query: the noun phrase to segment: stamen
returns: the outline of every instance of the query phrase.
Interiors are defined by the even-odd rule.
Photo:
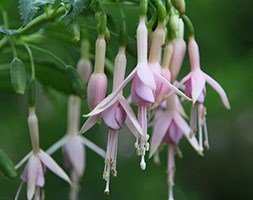
[[[142,170],[145,170],[146,168],[145,155],[142,155],[141,158],[140,166]]]
[[[149,135],[147,133],[147,107],[145,106],[139,106],[138,109],[138,121],[139,121],[144,132],[144,136],[139,138],[137,141],[138,142],[137,151],[137,155],[140,155],[141,157],[141,159],[140,166],[142,170],[145,170],[146,168],[145,155],[147,150],[148,152],[149,148],[149,143],[147,141],[149,137]]]
[[[198,121],[199,135],[199,139],[200,151],[203,151],[203,139],[202,124],[202,115],[201,108],[201,104],[199,104],[198,107]]]
[[[208,134],[207,127],[206,118],[205,116],[203,121],[204,123],[204,134],[205,138],[204,142],[204,146],[208,149],[210,148],[209,143]]]
[[[105,195],[109,195],[110,191],[109,193],[109,188],[110,174],[110,161],[107,159],[106,158],[105,165],[105,166],[103,174],[103,178],[106,182],[106,186],[104,192]]]
[[[195,133],[196,135],[197,129],[197,106],[198,105],[194,104],[191,109],[190,124],[190,126],[192,130],[190,137],[192,137]]]
[[[111,177],[108,177],[108,180],[106,182],[106,186],[104,192],[104,194],[108,196],[110,194],[109,187],[109,178]]]

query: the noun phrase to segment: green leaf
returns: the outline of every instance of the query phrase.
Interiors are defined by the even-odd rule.
[[[47,4],[54,4],[55,0],[19,0],[19,7],[21,16],[23,20],[23,25],[25,25],[31,21],[38,10],[39,9],[43,6]]]
[[[62,2],[67,3],[69,3],[71,6],[71,8],[68,14],[66,15],[65,19],[68,20],[74,19],[81,13],[83,9],[87,8],[90,3],[90,0],[62,0]]]
[[[11,36],[10,35],[18,34],[20,32],[18,30],[14,30],[8,29],[7,30],[3,28],[5,27],[1,25],[0,28],[0,33],[7,35]]]

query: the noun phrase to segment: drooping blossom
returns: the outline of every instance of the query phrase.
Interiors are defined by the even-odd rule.
[[[74,200],[78,199],[79,186],[79,182],[84,172],[86,163],[85,158],[85,147],[88,147],[99,155],[104,158],[106,153],[99,147],[87,139],[80,135],[78,135],[79,129],[80,116],[81,104],[81,99],[78,97],[73,95],[69,97],[68,110],[68,128],[67,133],[64,137],[63,148],[65,158],[65,162],[66,166],[70,169],[71,173],[71,178],[72,184],[70,192],[70,200]]]
[[[195,136],[191,135],[191,129],[183,118],[182,114],[184,114],[181,104],[176,94],[172,94],[167,100],[167,109],[164,111],[160,111],[159,117],[155,122],[153,126],[153,133],[151,141],[150,157],[154,155],[158,150],[159,146],[163,143],[167,143],[169,145],[168,150],[168,166],[167,171],[168,175],[169,193],[169,200],[173,200],[174,172],[175,174],[175,162],[174,157],[176,153],[177,146],[183,135],[184,135],[189,142],[196,151],[202,156],[202,151]]]
[[[31,138],[33,151],[32,152],[29,156],[28,158],[29,158],[28,162],[21,176],[21,178],[23,182],[27,182],[27,199],[29,200],[33,199],[33,198],[36,192],[37,196],[41,192],[37,192],[44,186],[45,182],[44,175],[45,175],[46,167],[49,169],[58,176],[64,180],[71,184],[71,182],[68,176],[58,165],[49,155],[39,148],[39,139],[38,120],[35,111],[35,107],[29,108],[29,112],[28,123],[30,135]]]
[[[99,107],[100,103],[97,107],[95,107],[93,111],[87,115],[85,115],[89,117],[82,127],[80,131],[82,133],[87,132],[101,117],[109,129],[108,137],[107,148],[105,159],[105,166],[103,176],[106,182],[105,194],[109,195],[109,190],[110,172],[113,176],[117,175],[116,165],[117,155],[118,133],[124,123],[125,123],[134,136],[138,138],[143,135],[143,131],[136,118],[134,113],[129,105],[127,101],[123,96],[122,89],[114,98],[103,107]],[[116,91],[124,79],[125,70],[126,66],[126,62],[125,47],[120,47],[117,55],[115,59],[115,66],[113,86],[113,91]],[[107,101],[111,96],[107,96],[101,103]]]
[[[230,109],[229,101],[225,92],[221,86],[211,77],[201,70],[200,63],[199,48],[197,43],[193,37],[189,37],[189,43],[188,48],[191,68],[191,72],[187,75],[180,81],[179,86],[185,83],[185,93],[193,99],[193,104],[191,114],[191,127],[193,132],[197,132],[197,124],[198,122],[199,140],[200,145],[203,149],[203,135],[202,131],[204,131],[205,139],[204,143],[207,148],[209,147],[207,131],[206,118],[206,108],[203,106],[206,94],[206,88],[205,86],[206,82],[219,94],[222,101],[224,105],[227,109]]]

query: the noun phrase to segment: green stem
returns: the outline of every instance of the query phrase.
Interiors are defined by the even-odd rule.
[[[54,54],[47,50],[31,44],[27,44],[29,47],[36,50],[44,53],[47,54],[52,57],[56,60],[63,65],[64,65],[65,68],[67,65],[64,61]]]
[[[13,55],[14,58],[17,58],[17,53],[13,40],[9,35],[8,38],[11,48]]]
[[[59,16],[65,12],[65,8],[64,7],[60,7],[60,8],[55,11],[56,10],[51,10],[47,13],[49,14],[44,13],[39,16],[35,18],[29,23],[24,27],[18,29],[19,32],[18,35],[22,35],[34,29],[34,28],[39,26],[47,22],[52,21]],[[0,51],[8,45],[8,36],[4,36],[0,41]]]
[[[6,10],[4,10],[1,6],[0,9],[2,13],[3,21],[5,30],[6,29],[8,29],[9,25],[8,20],[8,16]]]
[[[32,52],[30,48],[27,44],[24,44],[25,47],[29,55],[31,64],[31,79],[34,80],[35,80],[35,69],[34,60]]]

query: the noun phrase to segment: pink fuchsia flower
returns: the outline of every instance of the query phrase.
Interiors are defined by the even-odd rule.
[[[79,129],[80,116],[81,104],[81,99],[77,96],[73,95],[69,97],[68,108],[68,127],[67,134],[60,140],[58,142],[63,145],[63,150],[65,158],[65,163],[67,167],[71,170],[71,181],[72,183],[70,193],[70,199],[77,199],[79,190],[79,181],[83,174],[85,169],[85,146],[89,147],[92,150],[104,158],[105,154],[104,150],[103,150],[93,143],[87,139],[80,135],[78,135]],[[57,143],[51,147],[51,149],[58,145]],[[53,152],[50,150],[49,148],[49,152]]]
[[[198,143],[195,137],[190,137],[191,130],[190,128],[182,116],[181,111],[182,113],[182,107],[178,98],[174,93],[173,95],[172,95],[168,98],[167,103],[167,109],[162,113],[160,113],[160,115],[153,127],[153,133],[151,141],[150,157],[156,152],[158,148],[162,143],[162,142],[171,143],[177,145],[184,134],[192,146],[197,152],[201,154],[202,153]]]
[[[165,111],[161,111],[157,114],[160,116],[156,120],[153,126],[153,133],[151,141],[150,157],[155,154],[156,162],[159,162],[159,155],[155,152],[158,152],[158,148],[162,143],[166,143],[169,145],[168,150],[168,166],[167,171],[168,175],[169,193],[169,200],[173,199],[174,174],[175,172],[175,161],[174,157],[176,153],[177,146],[183,135],[185,136],[195,150],[202,156],[202,151],[195,136],[190,136],[191,129],[186,122],[183,117],[184,113],[180,102],[176,94],[172,94],[167,100],[167,108]]]
[[[45,183],[44,175],[45,173],[46,167],[49,169],[58,176],[64,180],[71,184],[71,182],[68,176],[58,165],[49,155],[44,152],[44,151],[41,150],[36,154],[33,153],[30,157],[26,166],[21,176],[21,178],[23,182],[27,182],[27,199],[30,200],[32,199],[34,195],[36,190],[43,187]]]
[[[58,176],[60,177],[71,184],[71,182],[68,176],[47,153],[40,149],[39,144],[39,139],[38,120],[35,112],[35,108],[31,107],[33,108],[29,108],[29,113],[28,122],[29,130],[31,138],[33,150],[31,155],[30,156],[27,164],[21,176],[21,178],[23,182],[27,182],[27,196],[28,200],[32,199],[34,195],[36,190],[38,190],[44,186],[45,182],[44,176],[46,168],[47,167],[48,168]]]
[[[222,101],[224,105],[227,109],[230,109],[229,101],[225,92],[221,86],[211,77],[201,70],[200,65],[199,48],[193,36],[189,40],[189,44],[188,48],[190,60],[191,68],[191,72],[182,79],[179,85],[185,84],[185,91],[187,95],[193,99],[193,105],[191,115],[191,125],[193,133],[197,130],[197,124],[198,122],[199,138],[199,142],[203,149],[202,129],[203,127],[205,135],[205,139],[204,143],[207,148],[209,147],[206,120],[206,110],[203,104],[205,99],[206,93],[206,88],[205,86],[206,82],[219,94]]]
[[[138,122],[132,110],[127,101],[123,96],[122,90],[113,99],[102,107],[98,106],[108,101],[108,97],[110,100],[110,95],[103,100],[96,108],[87,115],[85,115],[89,117],[83,126],[80,131],[81,133],[85,132],[91,128],[101,117],[109,129],[107,148],[105,159],[105,165],[104,169],[103,178],[106,182],[105,194],[109,195],[109,190],[110,172],[114,176],[118,175],[117,174],[116,166],[118,142],[118,132],[121,128],[124,122],[126,124],[132,133],[136,138],[141,137],[138,135],[143,135],[143,131]],[[124,78],[126,63],[125,47],[120,47],[117,55],[115,59],[115,66],[113,86],[113,91],[117,90],[119,86],[122,82]]]

